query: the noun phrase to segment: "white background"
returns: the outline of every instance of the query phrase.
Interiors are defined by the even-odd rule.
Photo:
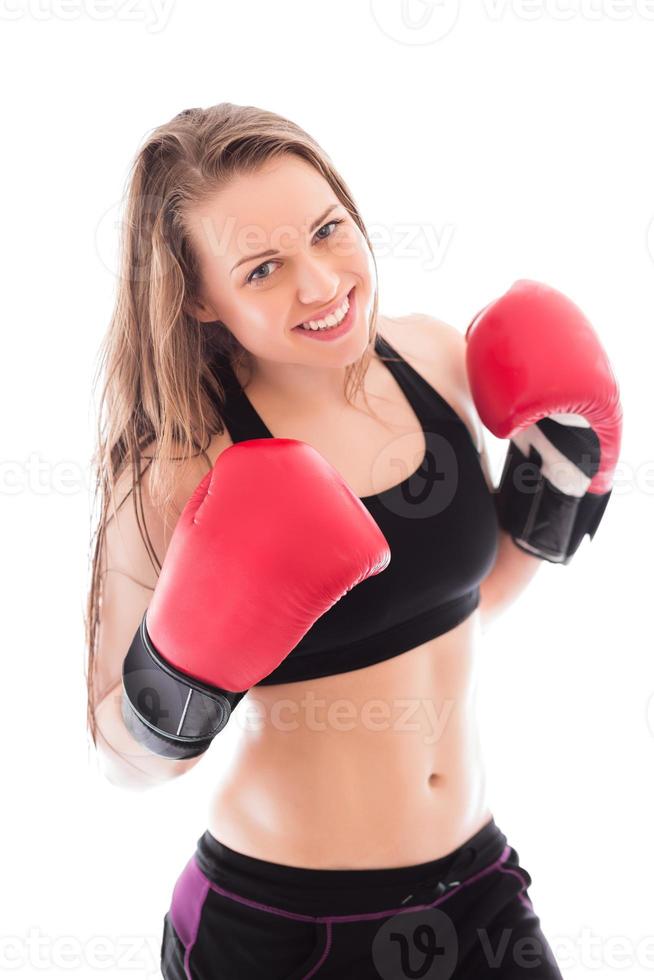
[[[620,381],[625,417],[623,450],[614,493],[594,543],[586,539],[569,567],[545,564],[530,587],[483,639],[479,704],[493,813],[534,879],[530,894],[566,977],[646,977],[654,967],[654,922],[652,918],[654,713],[651,621],[653,455],[651,382],[653,366],[654,177],[654,1],[584,0],[455,3],[412,0],[181,3],[3,0],[0,4],[2,115],[4,325],[0,385],[2,415],[3,770],[0,967],[15,977],[157,977],[161,924],[177,877],[204,828],[210,787],[238,731],[229,725],[197,768],[181,779],[142,794],[119,790],[101,778],[85,732],[83,612],[89,573],[90,468],[95,422],[93,373],[115,293],[115,239],[126,172],[145,133],[183,108],[227,101],[272,109],[295,120],[320,141],[348,182],[376,243],[382,312],[425,312],[465,329],[470,316],[521,277],[540,279],[568,293],[594,323]],[[507,447],[488,435],[496,478]]]

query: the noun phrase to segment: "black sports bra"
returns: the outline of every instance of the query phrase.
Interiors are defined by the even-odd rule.
[[[258,684],[262,686],[309,679],[354,670],[394,657],[454,628],[474,611],[480,600],[479,584],[494,565],[498,541],[498,524],[493,497],[484,479],[477,450],[464,422],[438,392],[378,334],[375,345],[376,354],[398,360],[385,361],[423,427],[426,449],[419,468],[404,481],[380,493],[360,498],[386,537],[392,556],[386,570],[360,583],[317,620],[283,662]],[[251,404],[230,366],[221,362],[219,374],[225,388],[224,422],[233,442],[273,436]]]

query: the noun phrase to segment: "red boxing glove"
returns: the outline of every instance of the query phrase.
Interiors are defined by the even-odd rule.
[[[499,524],[510,532],[519,548],[553,562],[568,563],[586,532],[593,537],[610,497],[614,472],[619,457],[622,417],[618,387],[607,357],[592,326],[574,303],[558,291],[538,282],[519,280],[501,297],[487,306],[475,317],[466,331],[468,375],[472,394],[481,420],[497,437],[512,439],[497,494]]]
[[[189,499],[175,528],[151,602],[124,663],[123,718],[135,737],[158,754],[180,759],[201,753],[227,721],[230,713],[248,689],[274,670],[318,619],[355,585],[387,568],[391,550],[377,524],[337,471],[311,446],[293,439],[261,438],[235,444],[223,452]]]

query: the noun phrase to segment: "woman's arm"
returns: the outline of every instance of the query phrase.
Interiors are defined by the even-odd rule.
[[[540,558],[526,553],[516,546],[511,537],[505,530],[499,528],[499,543],[497,557],[493,567],[480,586],[481,600],[478,608],[480,613],[482,632],[486,632],[489,626],[525,589],[543,563]]]
[[[525,589],[543,563],[540,557],[527,553],[516,545],[509,533],[500,527],[498,531],[498,550],[496,560],[491,570],[480,585],[481,600],[479,606],[482,633],[486,632],[489,626]],[[477,445],[480,452],[480,462],[488,488],[493,493],[494,489],[482,425],[477,416]],[[472,411],[476,413],[473,404]]]
[[[144,749],[127,730],[121,715],[122,685],[122,680],[96,705],[97,729],[97,745],[102,773],[110,783],[128,789],[145,789],[167,781],[186,772],[199,762],[201,756],[185,760],[169,760],[153,754]]]
[[[496,560],[491,570],[480,585],[481,600],[479,606],[482,633],[486,632],[489,626],[525,589],[543,563],[542,559],[524,551],[517,546],[507,531],[500,527],[498,531],[498,548]],[[476,441],[480,454],[480,463],[489,491],[494,492],[494,488],[482,425],[478,417],[470,395],[470,409],[476,423]]]
[[[145,789],[177,777],[197,764],[202,756],[184,760],[167,759],[150,752],[134,739],[123,722],[121,711],[122,683],[122,665],[133,637],[151,600],[157,580],[157,574],[143,542],[134,510],[130,485],[125,474],[116,487],[117,512],[109,515],[102,554],[102,595],[99,633],[92,687],[96,721],[96,744],[101,772],[112,784],[131,789]],[[158,559],[162,562],[172,535],[174,514],[166,524],[151,500],[149,489],[149,469],[142,476],[141,491],[145,525]],[[197,458],[181,465],[176,478],[176,490],[173,508],[178,513],[207,469],[207,462]]]

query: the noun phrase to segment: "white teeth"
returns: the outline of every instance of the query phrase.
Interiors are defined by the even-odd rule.
[[[349,310],[349,299],[347,296],[341,307],[328,316],[327,318],[314,321],[308,321],[300,325],[305,329],[317,330],[328,329],[341,323]]]

